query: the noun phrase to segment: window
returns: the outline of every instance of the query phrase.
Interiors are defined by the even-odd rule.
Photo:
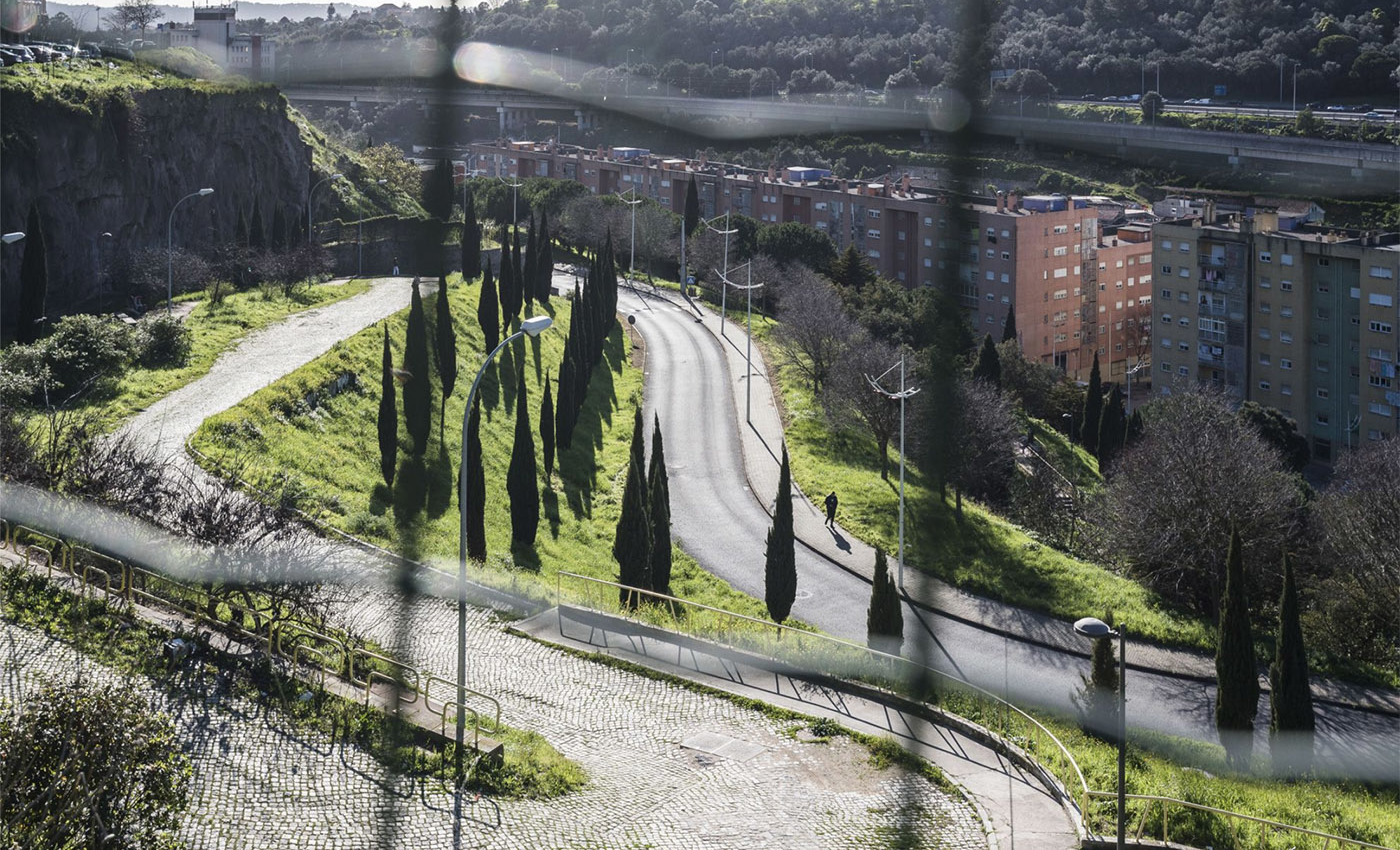
[[[1286,253],[1280,256],[1280,264],[1284,266],[1292,266],[1294,263],[1294,258],[1292,254]]]
[[[1184,290],[1178,292],[1178,300],[1181,302],[1189,302],[1190,297],[1188,292]]]
[[[995,259],[996,255],[995,249],[990,249],[986,249],[985,255],[987,259]]]
[[[1367,439],[1370,441],[1379,441],[1381,438],[1381,432],[1377,429],[1368,429],[1367,434]]]
[[[1391,388],[1393,384],[1393,379],[1377,375],[1368,376],[1368,383],[1372,386],[1386,388]]]
[[[1162,289],[1160,292],[1161,298],[1169,300],[1172,296],[1172,291],[1169,289]]]
[[[1271,279],[1266,276],[1261,276],[1259,279],[1259,287],[1262,289],[1271,289]]]
[[[1271,331],[1267,328],[1261,328],[1259,332],[1259,338],[1263,340],[1267,340],[1271,339]]]
[[[1392,279],[1394,273],[1392,269],[1384,266],[1370,266],[1369,271],[1369,276],[1376,278],[1388,279]]]
[[[1171,314],[1167,314],[1163,313],[1161,319],[1162,323],[1167,324],[1171,324],[1172,320]]]
[[[879,258],[881,253],[877,250],[869,250],[867,253],[868,256],[872,258]]]
[[[930,237],[923,240],[923,245],[926,247],[932,247],[932,238]],[[944,247],[941,244],[940,247]]]
[[[1259,262],[1265,263],[1269,263],[1272,259],[1270,252],[1261,251],[1258,255]]]
[[[1181,267],[1179,270],[1179,277],[1183,278],[1187,278],[1191,277],[1189,268],[1185,267]]]
[[[995,294],[990,292],[986,293],[986,301],[995,301]]]
[[[1001,273],[1000,278],[1000,282],[1005,284],[1010,282],[1009,273]]]
[[[1056,290],[1053,294],[1053,298],[1056,300],[1064,299],[1068,297],[1068,291],[1065,289]]]
[[[1315,414],[1315,423],[1320,426],[1328,426],[1330,423],[1330,414],[1323,412],[1319,412]]]
[[[1392,416],[1392,407],[1387,404],[1375,402],[1371,402],[1368,407],[1371,413],[1386,417]]]
[[[1262,314],[1269,314],[1271,311],[1271,306],[1269,302],[1265,302],[1261,301],[1259,305],[1259,312]]]
[[[988,281],[995,281],[995,274],[993,271],[989,270],[985,272],[985,279]]]
[[[1053,233],[1058,235],[1064,234],[1068,232],[1068,225],[1058,225],[1053,228]]]
[[[1292,332],[1286,331],[1281,331],[1280,336],[1280,342],[1287,344],[1291,344],[1293,340]]]
[[[1001,229],[1001,237],[1010,238],[1011,234],[1009,229]]]
[[[873,219],[879,219],[882,212],[878,209],[869,209],[866,214],[868,218]]]
[[[1172,339],[1164,337],[1161,340],[1161,345],[1163,348],[1170,349],[1172,346]]]
[[[1173,272],[1173,267],[1169,264],[1163,264],[1161,267],[1162,274],[1169,275]]]
[[[1059,278],[1064,278],[1068,276],[1068,268],[1059,268],[1054,270],[1054,277],[1058,279]]]
[[[1267,392],[1271,390],[1271,386],[1270,382],[1266,381],[1259,381],[1258,386],[1259,390]]]
[[[1173,243],[1169,240],[1161,240],[1161,248],[1166,251],[1170,251],[1173,247]]]
[[[1258,356],[1258,361],[1260,365],[1265,366],[1271,365],[1271,356],[1267,353],[1260,353]]]
[[[1317,360],[1315,367],[1316,371],[1323,373],[1327,373],[1330,372],[1330,361],[1324,360]]]
[[[1160,368],[1161,371],[1165,373],[1169,373],[1173,370],[1169,363],[1165,362],[1162,362]]]
[[[1178,343],[1178,347],[1181,351],[1185,352],[1190,350],[1189,343],[1183,341]]]
[[[1281,358],[1279,364],[1281,369],[1287,370],[1291,370],[1293,366],[1293,360],[1286,358]]]
[[[1182,327],[1190,327],[1189,317],[1182,317],[1178,320],[1178,324]]]
[[[1293,291],[1293,285],[1292,281],[1288,280],[1281,280],[1279,287],[1281,291],[1289,292]]]
[[[1005,261],[1011,259],[1011,255],[1009,251],[1001,251],[1001,259]]]
[[[1186,254],[1191,253],[1191,247],[1187,242],[1179,243],[1179,249],[1180,253]]]
[[[1392,325],[1388,323],[1377,321],[1373,321],[1369,323],[1369,329],[1374,332],[1388,334],[1392,332]]]
[[[925,268],[931,268],[932,264],[931,258],[926,258],[922,261]]]
[[[1182,377],[1188,376],[1188,369],[1184,366],[1180,366],[1178,369],[1178,375]]]
[[[1053,248],[1053,256],[1066,256],[1068,252],[1068,248],[1065,246],[1061,246]]]
[[[1320,399],[1330,399],[1330,391],[1326,388],[1318,388],[1315,392],[1316,397]]]
[[[1330,283],[1327,281],[1318,281],[1316,288],[1317,292],[1321,294],[1330,294]]]
[[[1293,393],[1291,385],[1286,383],[1280,385],[1280,394],[1287,396],[1291,396]]]
[[[871,228],[867,230],[867,236],[870,238],[880,238],[881,232],[879,229]]]
[[[1369,304],[1373,306],[1378,306],[1389,307],[1393,306],[1393,299],[1390,294],[1372,293],[1368,297]]]

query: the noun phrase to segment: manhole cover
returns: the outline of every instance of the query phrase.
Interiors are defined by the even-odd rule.
[[[735,761],[745,761],[764,751],[764,747],[716,733],[702,732],[683,740],[680,745],[685,748],[723,757]]]

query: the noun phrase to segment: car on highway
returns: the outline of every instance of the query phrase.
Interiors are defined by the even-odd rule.
[[[1334,112],[1343,112],[1348,111],[1348,106],[1333,104],[1325,106],[1325,111]]]
[[[1386,116],[1382,115],[1382,114],[1373,110],[1368,112],[1363,115],[1363,118],[1370,120],[1384,120]]]

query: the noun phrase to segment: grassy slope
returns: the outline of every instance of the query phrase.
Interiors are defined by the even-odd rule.
[[[383,327],[376,325],[338,344],[324,356],[205,423],[192,441],[199,450],[230,464],[244,459],[243,477],[264,486],[293,481],[307,489],[309,506],[328,524],[414,558],[455,562],[458,544],[458,514],[454,490],[465,394],[484,353],[482,335],[475,316],[479,288],[453,275],[449,286],[461,373],[447,407],[445,445],[440,441],[436,411],[441,388],[434,375],[434,420],[430,448],[420,462],[409,456],[410,441],[400,419],[398,470],[392,495],[385,487],[379,472],[376,427]],[[611,549],[618,514],[634,406],[641,395],[641,373],[626,362],[629,347],[621,331],[615,330],[595,371],[573,446],[558,459],[552,486],[541,489],[543,511],[535,547],[508,558],[510,516],[504,485],[513,438],[515,374],[520,355],[503,352],[482,382],[482,437],[487,496],[488,560],[493,567],[512,569],[508,578],[519,590],[552,595],[556,571],[564,570],[607,579],[617,577]],[[538,436],[538,412],[544,376],[556,377],[571,305],[557,298],[550,306],[557,324],[535,342],[521,342],[531,419],[540,471],[544,466]],[[764,616],[762,603],[730,589],[676,549],[672,592],[690,599],[758,617]],[[293,412],[309,390],[326,384],[344,371],[355,372],[364,390],[336,395],[314,411]],[[402,361],[407,311],[387,319],[396,364]],[[502,581],[500,568],[475,573],[482,580]],[[431,326],[435,296],[425,297],[425,310]]]

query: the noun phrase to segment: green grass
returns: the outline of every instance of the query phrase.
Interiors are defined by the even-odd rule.
[[[958,523],[952,506],[931,487],[916,466],[906,466],[906,562],[968,591],[1070,620],[1112,609],[1118,618],[1133,623],[1134,633],[1147,640],[1202,649],[1213,647],[1213,634],[1209,624],[1171,610],[1159,597],[1128,579],[1037,542],[1020,528],[965,498],[963,523]],[[890,480],[880,479],[876,443],[863,433],[832,430],[806,384],[790,370],[776,369],[787,419],[787,438],[794,479],[810,499],[834,489],[841,497],[841,525],[863,540],[893,553],[897,546],[898,495],[897,454],[892,446]],[[1056,456],[1070,457],[1070,450],[1050,429],[1041,427],[1042,440]],[[1075,449],[1080,475],[1090,478],[1095,467]]]
[[[428,451],[416,460],[400,416],[398,467],[392,492],[380,475],[376,427],[383,325],[372,327],[332,347],[332,351],[200,426],[192,445],[228,470],[237,464],[244,478],[263,488],[301,492],[300,505],[329,525],[415,559],[456,567],[459,527],[455,486],[465,394],[484,354],[482,334],[475,318],[479,288],[453,275],[449,286],[461,374],[446,409],[446,434],[439,434],[437,411],[440,387],[434,374],[434,423]],[[556,572],[565,570],[612,581],[618,572],[610,550],[618,516],[634,406],[639,402],[643,376],[628,361],[630,345],[620,328],[614,330],[593,378],[572,446],[557,459],[553,481],[541,486],[542,514],[535,546],[510,552],[510,516],[504,485],[512,445],[517,368],[525,368],[529,410],[541,475],[544,469],[538,431],[539,402],[545,377],[556,378],[571,306],[566,299],[555,299],[550,306],[556,325],[537,340],[515,343],[488,371],[481,388],[483,460],[487,491],[488,568],[472,570],[474,579],[542,598],[553,598]],[[672,591],[691,600],[763,618],[763,605],[699,569],[694,561],[675,549]],[[308,411],[302,399],[347,371],[357,375],[361,391],[340,393]],[[387,319],[396,364],[402,360],[407,310]],[[424,298],[429,325],[433,323],[435,295]]]
[[[325,284],[313,286],[292,298],[276,295],[270,298],[258,290],[229,294],[220,305],[202,298],[185,321],[191,335],[191,351],[185,365],[173,368],[154,368],[132,367],[122,375],[109,396],[88,401],[87,407],[100,415],[106,425],[114,427],[129,417],[145,409],[157,400],[208,373],[219,355],[248,333],[279,321],[296,312],[333,303],[366,291],[370,284],[364,280],[355,280],[342,284]]]

